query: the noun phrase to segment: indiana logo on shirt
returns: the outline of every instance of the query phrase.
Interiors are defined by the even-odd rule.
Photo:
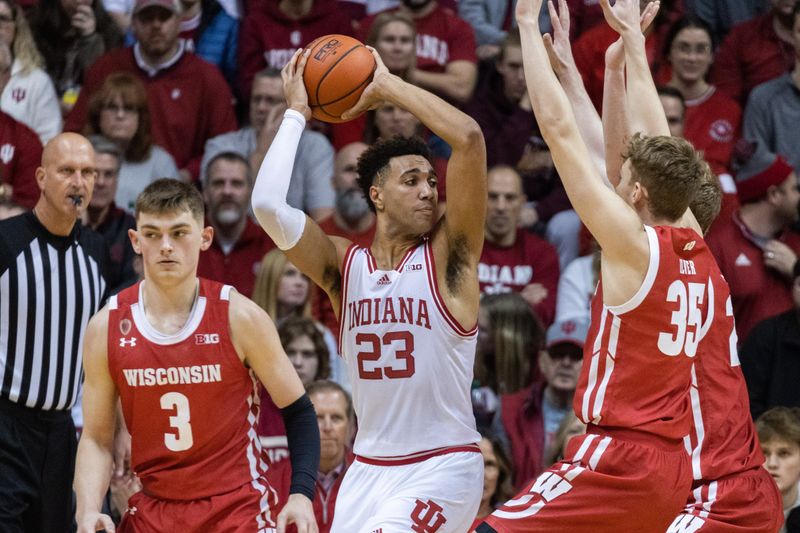
[[[12,90],[11,95],[13,100],[18,103],[25,99],[26,95],[26,89],[18,87]]]
[[[15,151],[15,146],[9,143],[4,143],[0,148],[0,160],[5,164],[7,164],[13,159]]]
[[[436,533],[447,521],[442,513],[443,507],[429,499],[426,503],[417,498],[415,507],[411,515],[412,525],[411,530],[416,533]]]

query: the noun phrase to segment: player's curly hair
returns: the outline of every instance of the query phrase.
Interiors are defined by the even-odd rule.
[[[358,177],[357,181],[366,199],[371,210],[375,213],[375,207],[370,197],[369,192],[372,185],[381,185],[388,175],[389,163],[392,158],[408,155],[419,155],[431,162],[432,156],[431,151],[423,140],[418,136],[410,137],[395,136],[389,139],[380,140],[371,146],[359,157],[357,165]]]

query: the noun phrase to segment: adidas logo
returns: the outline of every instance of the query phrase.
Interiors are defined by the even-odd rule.
[[[736,259],[734,265],[744,267],[753,265],[752,264],[752,263],[749,259],[744,253],[740,253]]]
[[[377,284],[380,285],[387,285],[391,283],[391,279],[389,278],[388,274],[384,274],[378,281]]]

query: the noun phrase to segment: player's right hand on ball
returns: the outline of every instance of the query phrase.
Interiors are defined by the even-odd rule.
[[[307,121],[311,119],[311,110],[308,103],[308,96],[303,79],[303,74],[311,49],[298,49],[289,62],[282,69],[281,74],[283,82],[284,94],[288,108],[301,112]]]
[[[291,494],[288,499],[287,503],[277,517],[277,533],[285,533],[287,524],[294,524],[298,533],[318,533],[318,528],[311,500],[301,494]]]
[[[372,46],[366,46],[375,58],[376,66],[372,80],[363,92],[358,102],[350,109],[341,114],[341,119],[346,120],[356,117],[369,110],[374,109],[383,104],[386,99],[384,91],[384,85],[392,76],[382,60],[378,52]]]
[[[115,526],[110,516],[99,513],[92,513],[83,517],[78,520],[78,528],[77,533],[93,533],[104,530],[108,533],[115,533]]]

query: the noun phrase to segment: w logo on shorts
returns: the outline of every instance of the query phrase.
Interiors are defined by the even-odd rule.
[[[447,520],[442,513],[443,508],[430,499],[426,502],[417,499],[415,507],[411,514],[412,525],[411,530],[416,533],[434,533],[438,531],[441,526],[445,524]]]

